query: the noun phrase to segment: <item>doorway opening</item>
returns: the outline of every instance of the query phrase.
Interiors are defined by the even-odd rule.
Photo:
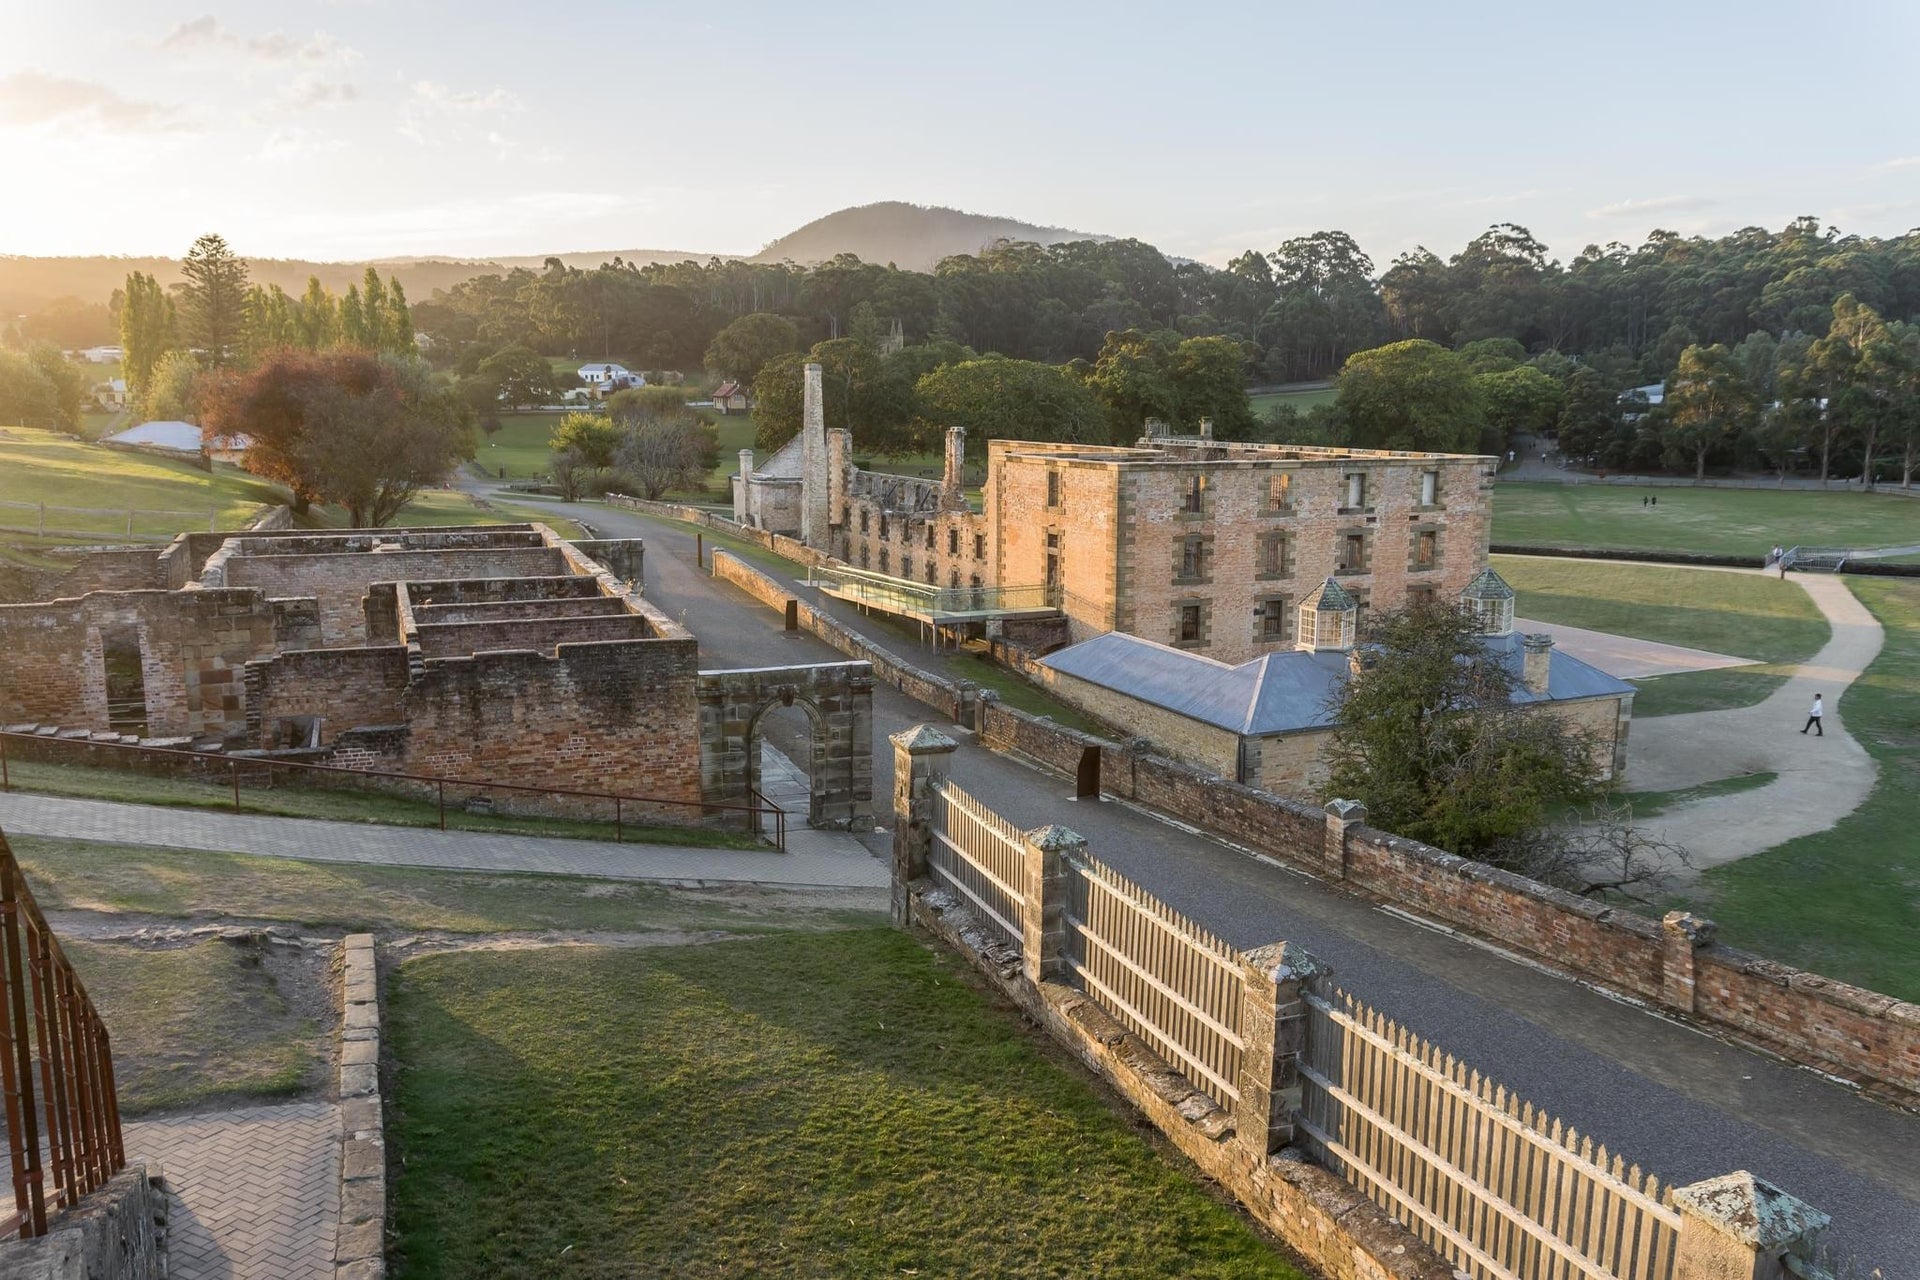
[[[813,781],[817,766],[813,717],[803,706],[774,703],[761,712],[750,729],[748,749],[750,787],[764,799],[755,803],[770,803],[792,817],[801,816],[810,824],[818,820]],[[762,834],[772,837],[775,819],[771,814],[761,815]]]
[[[134,627],[120,627],[102,631],[102,642],[108,727],[112,732],[150,737],[145,694],[141,647],[138,632]]]

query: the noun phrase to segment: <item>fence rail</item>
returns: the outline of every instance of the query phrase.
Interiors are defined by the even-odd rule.
[[[219,516],[218,508],[192,511],[133,508],[80,508],[0,499],[0,528],[13,532],[30,533],[40,537],[118,537],[142,541],[167,541],[179,533],[182,520],[204,521],[209,532],[217,531]],[[4,514],[13,511],[32,512],[31,518],[17,518]],[[73,522],[65,521],[69,516],[94,517]],[[85,527],[67,527],[71,522]],[[144,521],[143,517],[155,517],[154,521]]]
[[[1242,979],[1239,953],[1114,870],[1090,858],[1072,858],[1067,866],[1065,959],[1080,983],[1103,1007],[1159,1051],[1194,1086],[1226,1106],[1238,1099],[1237,1079],[1244,1042],[1241,1035]]]
[[[951,782],[943,782],[936,790],[933,838],[927,861],[932,871],[980,912],[984,920],[1010,947],[1022,946],[1022,906],[1025,896],[1025,848],[1022,833]]]
[[[1300,1125],[1319,1158],[1478,1280],[1667,1280],[1673,1273],[1680,1219],[1657,1179],[1516,1098],[1344,992],[1330,999],[1309,995]]]
[[[126,1166],[108,1032],[37,905],[4,835],[0,835],[0,1091],[4,1091],[13,1200],[11,1216],[0,1217],[0,1231],[30,1238],[46,1234],[49,1211],[70,1207]]]

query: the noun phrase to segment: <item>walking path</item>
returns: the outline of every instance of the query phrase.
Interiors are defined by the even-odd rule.
[[[1877,780],[1877,763],[1845,729],[1843,693],[1877,656],[1885,639],[1881,625],[1836,575],[1795,575],[1792,580],[1805,589],[1833,629],[1829,642],[1770,697],[1750,707],[1637,720],[1630,734],[1627,776],[1635,790],[1677,790],[1750,772],[1774,772],[1778,778],[1760,789],[1682,804],[1642,824],[1653,834],[1689,849],[1698,870],[1742,858],[1801,836],[1830,829],[1866,801]],[[1815,692],[1824,696],[1824,737],[1799,735]],[[1679,572],[1757,572],[1749,570],[1675,569]]]
[[[1559,649],[1615,677],[1627,680],[1752,664],[1756,659],[1732,656],[1581,628],[1515,617],[1514,630],[1525,633],[1545,633],[1551,635]]]
[[[170,1280],[332,1280],[339,1209],[339,1112],[334,1103],[309,1102],[127,1123],[122,1130],[129,1158],[151,1158],[162,1166],[171,1191],[167,1261]]]
[[[689,883],[749,883],[799,888],[886,888],[890,871],[851,834],[808,829],[802,813],[789,819],[787,852],[703,848],[452,831],[166,808],[19,793],[0,793],[0,827],[12,832],[112,843],[235,852],[320,861],[504,872],[526,872]]]

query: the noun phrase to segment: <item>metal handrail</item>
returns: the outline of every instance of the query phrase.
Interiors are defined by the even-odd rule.
[[[623,842],[625,806],[631,804],[699,809],[703,816],[716,813],[742,813],[752,815],[751,822],[757,832],[760,816],[770,811],[776,814],[776,849],[785,852],[785,812],[755,792],[756,805],[744,805],[499,782],[486,780],[345,767],[304,762],[98,741],[88,738],[62,738],[0,730],[0,791],[11,791],[6,743],[10,740],[108,750],[207,761],[227,760],[236,813],[241,811],[241,769],[265,769],[270,782],[273,770],[279,769],[365,778],[378,778],[433,785],[436,789],[439,829],[446,830],[446,790],[448,786],[608,801],[614,805],[615,843]]]
[[[0,833],[0,1091],[4,1093],[14,1213],[0,1220],[0,1231],[28,1238],[46,1234],[50,1176],[53,1209],[70,1208],[125,1167],[126,1161],[108,1031],[44,917],[4,836]]]

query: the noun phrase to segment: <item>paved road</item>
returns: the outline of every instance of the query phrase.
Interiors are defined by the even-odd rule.
[[[1059,821],[1087,837],[1095,853],[1241,948],[1281,939],[1302,943],[1332,965],[1342,986],[1676,1185],[1744,1168],[1775,1182],[1835,1216],[1838,1241],[1858,1259],[1862,1274],[1880,1266],[1890,1278],[1920,1275],[1920,1116],[1893,1112],[1824,1079],[1712,1038],[1329,890],[1316,882],[1115,803],[1073,803],[1070,783],[965,742],[952,763],[955,780],[1024,828]],[[684,527],[597,505],[565,506],[606,535],[646,538],[646,595],[695,630],[706,665],[741,666],[840,660],[844,657],[811,637],[778,631],[772,612],[694,566],[692,533]],[[875,795],[891,788],[891,751],[879,736],[937,716],[883,685],[875,698]],[[798,588],[851,625],[872,628],[856,611]],[[912,645],[878,631],[880,642],[905,653]]]

